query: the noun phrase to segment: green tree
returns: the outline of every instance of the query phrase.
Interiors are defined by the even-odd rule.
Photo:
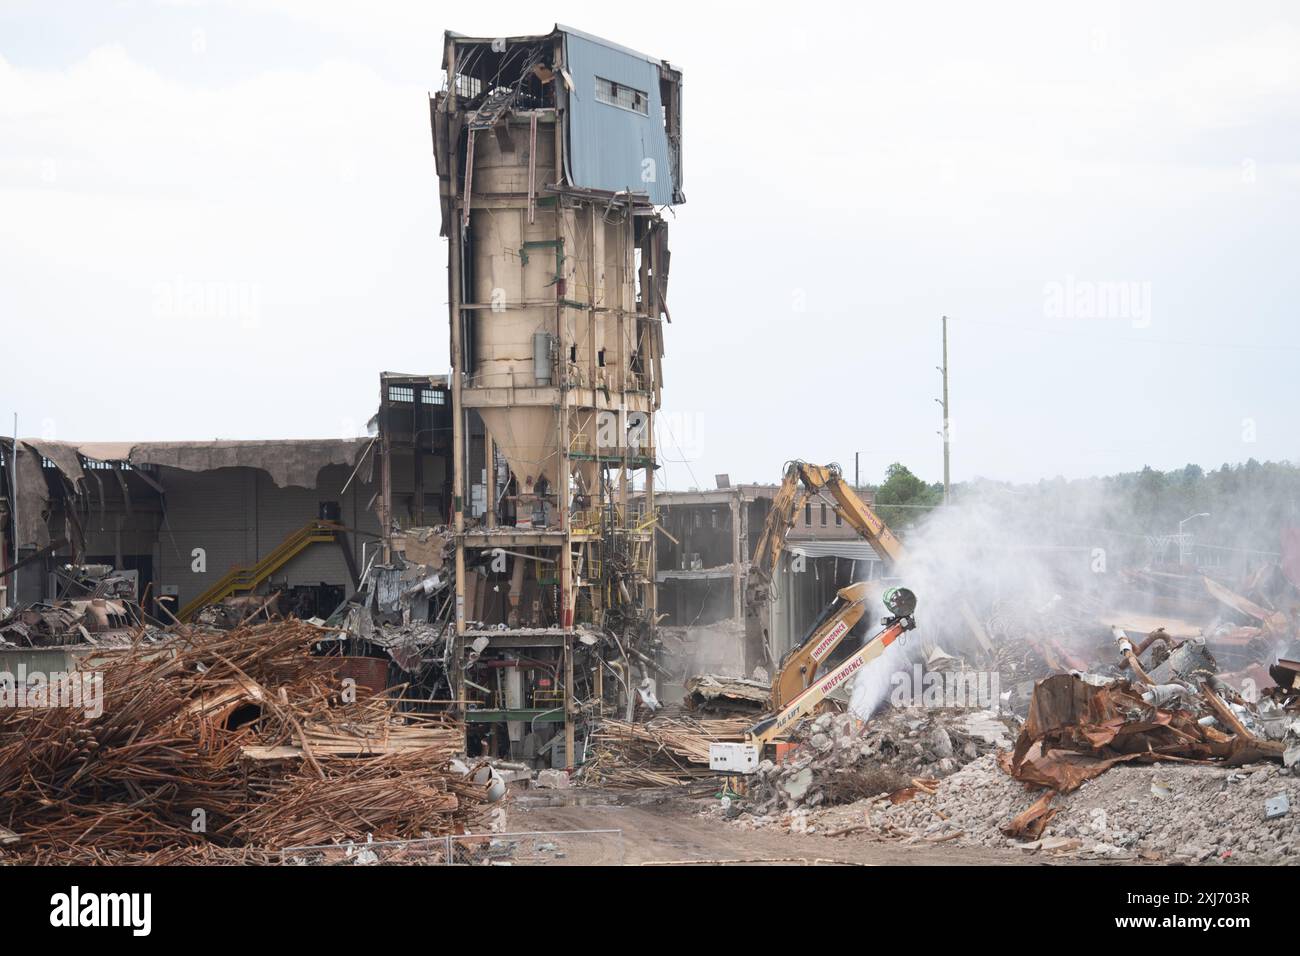
[[[935,507],[942,503],[943,491],[941,483],[929,484],[914,474],[905,465],[895,462],[888,467],[885,481],[876,489],[875,498],[877,513],[891,529],[896,530],[913,524]]]

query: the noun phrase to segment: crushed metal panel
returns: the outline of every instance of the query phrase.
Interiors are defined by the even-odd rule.
[[[21,439],[22,443],[27,445],[55,465],[58,469],[75,487],[79,487],[85,477],[77,446],[64,442],[33,439]]]
[[[1143,754],[1138,753],[1100,759],[1089,754],[1066,751],[1056,751],[1043,755],[1036,744],[1026,760],[1017,767],[1011,765],[1006,753],[1000,757],[999,763],[1008,774],[1029,785],[1061,793],[1068,793],[1119,763],[1127,762],[1143,758]]]
[[[1067,793],[1119,763],[1131,761],[1152,762],[1166,760],[1194,762],[1221,760],[1230,765],[1262,759],[1281,759],[1282,744],[1241,734],[1229,735],[1198,723],[1197,714],[1186,710],[1162,710],[1144,702],[1140,690],[1122,679],[1102,686],[1090,685],[1074,674],[1061,674],[1042,680],[1035,688],[1026,722],[1012,754],[1003,754],[999,763],[1008,774],[1027,784]]]
[[[1207,576],[1202,579],[1208,593],[1218,601],[1240,614],[1257,620],[1267,628],[1280,633],[1286,632],[1288,625],[1286,616],[1279,612],[1271,611],[1230,590]]]
[[[1047,825],[1058,811],[1050,805],[1057,794],[1049,791],[1042,796],[1028,808],[1001,828],[1003,834],[1014,839],[1035,840],[1042,835]]]
[[[1014,764],[1019,765],[1032,745],[1048,735],[1077,724],[1087,715],[1091,688],[1073,675],[1063,674],[1044,679],[1034,689],[1026,721],[1013,755]]]
[[[14,459],[14,472],[19,503],[15,528],[17,547],[21,549],[46,547],[51,539],[45,517],[49,510],[50,491],[41,462],[42,455],[29,442],[20,439],[16,443]]]

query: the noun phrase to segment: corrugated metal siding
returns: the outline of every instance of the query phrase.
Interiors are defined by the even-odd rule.
[[[655,204],[671,204],[674,192],[667,134],[664,128],[658,65],[632,52],[606,45],[594,38],[566,32],[566,60],[575,88],[569,96],[568,165],[575,186],[612,191],[627,189],[647,193]],[[649,104],[648,116],[598,101],[595,94],[596,76],[646,92]],[[653,181],[644,181],[645,160],[653,161]]]
[[[865,541],[833,540],[794,542],[787,543],[786,552],[812,558],[827,557],[837,557],[851,559],[857,561],[879,561],[880,557],[873,547]]]

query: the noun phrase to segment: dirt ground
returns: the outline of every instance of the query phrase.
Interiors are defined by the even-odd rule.
[[[701,802],[678,798],[647,799],[645,794],[633,797],[578,790],[563,794],[521,794],[508,810],[508,831],[622,830],[622,839],[569,838],[586,845],[573,848],[572,862],[611,865],[631,865],[708,863],[731,864],[913,865],[1052,864],[1062,862],[1012,849],[967,848],[948,845],[919,845],[877,839],[859,832],[835,837],[768,830],[749,830],[731,825],[717,817],[700,815]]]

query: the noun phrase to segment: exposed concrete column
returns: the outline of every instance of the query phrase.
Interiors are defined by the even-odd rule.
[[[464,650],[466,569],[463,508],[466,435],[462,390],[464,358],[462,338],[461,244],[463,240],[463,223],[458,201],[458,152],[455,141],[458,131],[456,123],[457,103],[455,80],[457,68],[455,42],[447,43],[447,74],[451,79],[451,88],[446,99],[451,146],[448,150],[450,230],[449,239],[449,293],[452,419],[452,521],[455,545],[454,552],[455,579],[454,614],[455,634],[451,684],[453,712],[463,713],[465,696],[464,671],[461,665]]]
[[[743,551],[742,547],[740,493],[738,492],[732,495],[730,502],[730,512],[732,539],[732,592],[733,602],[732,617],[736,620],[743,620],[743,598],[742,569]]]

